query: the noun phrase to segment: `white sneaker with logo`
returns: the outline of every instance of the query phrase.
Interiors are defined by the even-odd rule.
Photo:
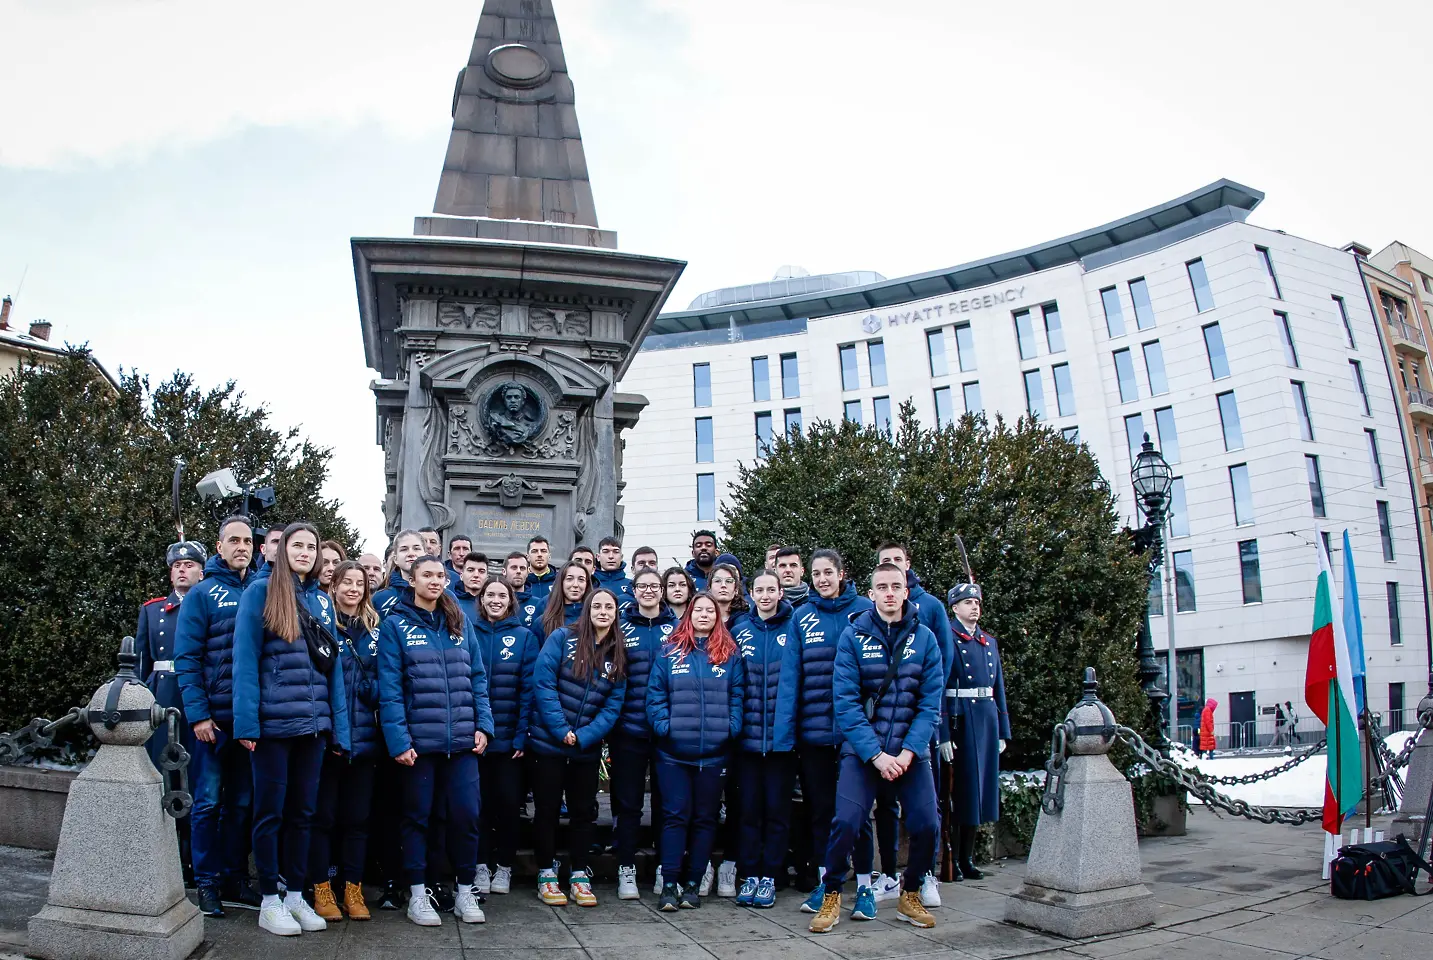
[[[472,887],[459,885],[455,896],[454,913],[460,920],[466,923],[485,923],[485,915],[478,902]]]
[[[920,889],[920,899],[923,906],[930,908],[942,906],[938,880],[933,873],[928,873],[923,877]]]
[[[410,921],[418,925],[427,926],[440,926],[442,921],[436,910],[430,892],[425,889],[423,895],[414,895],[410,896],[407,908],[407,916]]]
[[[715,875],[715,871],[710,861],[706,867],[705,871],[699,885],[698,894],[702,898],[710,895]]]
[[[641,899],[637,885],[635,866],[619,866],[618,873],[618,888],[617,895],[620,900],[634,900]]]
[[[902,887],[900,877],[880,874],[873,877],[872,888],[876,901],[882,902],[900,899]]]
[[[491,872],[488,864],[479,864],[476,869],[476,873],[474,885],[478,894],[485,895],[491,893]]]
[[[295,891],[285,895],[284,906],[297,922],[303,932],[319,932],[327,929],[327,922],[317,914],[309,904],[303,898],[301,894]]]
[[[498,865],[492,873],[489,893],[498,895],[509,894],[511,887],[512,868],[508,866]]]
[[[282,902],[276,896],[272,902],[266,903],[261,907],[259,915],[259,924],[260,928],[273,934],[281,936],[299,936],[302,932],[302,927]]]
[[[738,893],[737,878],[737,868],[734,861],[723,861],[718,872],[717,895],[721,897],[734,898]]]

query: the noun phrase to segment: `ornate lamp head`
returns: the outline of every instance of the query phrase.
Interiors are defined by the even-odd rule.
[[[1131,471],[1131,480],[1137,497],[1144,511],[1148,515],[1164,509],[1167,503],[1173,480],[1171,467],[1154,447],[1147,433],[1145,433],[1141,451],[1135,458]]]

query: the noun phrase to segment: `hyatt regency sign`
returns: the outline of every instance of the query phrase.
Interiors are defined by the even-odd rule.
[[[935,318],[959,316],[997,307],[1022,300],[1025,288],[1023,284],[980,295],[917,308],[905,311],[889,313],[883,316],[872,313],[863,318],[862,325],[865,332],[874,334],[884,327],[921,323]]]

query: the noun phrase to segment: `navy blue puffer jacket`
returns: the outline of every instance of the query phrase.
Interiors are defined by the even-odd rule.
[[[534,572],[530,571],[527,578],[525,590],[530,594],[530,602],[536,605],[540,608],[545,602],[556,581],[556,568],[549,566],[546,572],[540,576]]]
[[[670,761],[703,768],[725,764],[743,724],[743,659],[735,655],[722,665],[711,664],[705,648],[706,638],[699,638],[699,644],[689,655],[683,655],[668,643],[651,672],[647,693],[647,710],[649,722],[657,739],[659,755]]]
[[[408,597],[396,603],[380,627],[378,663],[381,726],[389,755],[397,757],[411,748],[420,754],[451,754],[473,751],[475,731],[482,730],[491,741],[493,730],[485,667],[470,623],[464,623],[461,635],[449,633],[440,610],[424,611]]]
[[[336,625],[339,638],[350,731],[350,756],[354,758],[377,756],[381,748],[377,711],[379,703],[377,669],[378,629],[365,627],[361,621],[338,614]]]
[[[835,598],[825,599],[813,592],[806,603],[795,610],[793,615],[800,642],[800,653],[795,667],[797,698],[797,740],[802,745],[837,746],[842,740],[836,726],[833,702],[833,673],[838,641],[856,615],[875,609],[870,600],[857,594],[854,584],[847,580],[842,591]]]
[[[617,597],[620,608],[624,610],[634,602],[633,581],[627,576],[626,564],[622,563],[613,571],[605,571],[599,568],[594,573],[594,588],[600,587],[612,591]]]
[[[495,751],[526,750],[534,695],[534,667],[541,646],[536,636],[515,617],[508,617],[495,623],[479,616],[470,621],[488,674],[488,692],[493,721],[493,734],[490,749]]]
[[[192,588],[186,598],[187,605],[180,604],[175,636],[175,667],[182,696],[186,722],[195,724],[207,719],[226,729],[232,726],[233,679],[232,674],[234,625],[241,597],[252,578],[242,578],[217,554],[205,563],[205,579]]]
[[[548,638],[538,658],[534,671],[535,703],[530,731],[529,749],[538,754],[594,759],[599,753],[602,740],[610,733],[620,713],[627,683],[625,676],[613,678],[610,663],[581,680],[573,674],[577,638],[573,631],[564,628],[556,631]],[[562,741],[570,730],[576,734],[577,744],[570,746]]]
[[[905,602],[901,620],[888,625],[874,609],[858,615],[839,639],[833,684],[837,725],[843,737],[842,754],[853,754],[866,763],[883,751],[893,756],[908,748],[919,758],[928,758],[933,735],[938,727],[944,683],[941,652],[933,632],[918,621],[916,606]],[[901,658],[894,677],[867,719],[866,700],[875,698],[884,681],[892,656]]]
[[[677,619],[667,607],[663,606],[656,617],[650,618],[642,615],[635,604],[626,610],[621,623],[625,646],[627,679],[627,689],[617,729],[622,735],[648,741],[652,735],[646,712],[646,695],[651,670],[664,645],[677,623]]]
[[[542,618],[546,607],[545,603],[536,609],[535,613],[529,616],[524,606],[523,625],[534,631],[537,636],[542,636],[543,632]],[[581,614],[584,601],[564,604],[564,627],[559,629],[569,628],[576,623]]]
[[[755,610],[742,617],[732,634],[742,654],[745,678],[743,724],[739,747],[743,752],[762,753],[789,751],[795,747],[796,679],[795,661],[800,656],[790,603],[782,600],[771,618],[763,621]]]
[[[241,739],[280,738],[327,734],[335,746],[348,750],[349,734],[343,669],[333,669],[327,678],[313,666],[303,635],[291,642],[271,632],[264,624],[264,608],[273,579],[268,577],[257,580],[243,592],[234,626],[234,737]],[[321,623],[328,641],[337,646],[332,603],[317,587],[317,577],[302,581],[292,574],[297,600]]]
[[[381,618],[387,617],[397,602],[405,597],[411,601],[412,595],[412,587],[400,571],[395,570],[390,573],[387,586],[373,595],[372,602]]]

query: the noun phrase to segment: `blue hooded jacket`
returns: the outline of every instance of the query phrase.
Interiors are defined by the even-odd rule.
[[[942,658],[942,678],[948,677],[953,666],[955,658],[955,641],[949,617],[942,599],[926,591],[921,584],[920,578],[912,571],[907,570],[907,581],[909,592],[909,602],[917,607],[919,621],[930,629],[935,636]],[[945,704],[941,704],[944,711]]]
[[[409,598],[400,600],[381,624],[379,634],[378,665],[381,728],[389,755],[397,757],[411,748],[420,754],[453,754],[473,751],[475,731],[483,731],[491,742],[494,732],[485,666],[470,622],[464,622],[461,635],[449,633],[440,609],[425,611]]]
[[[470,621],[488,676],[488,693],[493,725],[493,732],[489,750],[504,752],[526,750],[534,696],[534,668],[541,645],[535,634],[510,615],[495,623],[481,616],[473,616]]]
[[[617,595],[619,608],[624,610],[634,602],[633,581],[627,576],[625,561],[612,571],[603,571],[600,567],[594,571],[594,589],[599,587],[607,589]]]
[[[866,763],[883,751],[893,756],[908,748],[919,758],[929,758],[932,739],[940,721],[944,684],[939,647],[932,632],[918,621],[915,605],[905,603],[901,620],[888,625],[875,610],[860,613],[841,636],[836,655],[833,685],[837,725],[843,737],[842,754],[853,754]],[[865,707],[866,698],[874,698],[882,685],[893,655],[902,659],[892,681],[868,720]]]
[[[694,559],[687,561],[684,569],[694,582],[696,591],[698,592],[706,590],[708,577],[701,570],[697,565],[696,560]],[[715,565],[715,559],[712,564]]]
[[[763,621],[755,609],[740,619],[732,633],[742,655],[745,679],[743,724],[739,747],[743,752],[764,754],[794,750],[798,674],[795,667],[800,651],[791,605],[782,599],[771,618]]]
[[[600,672],[595,670],[585,679],[578,679],[573,672],[577,639],[574,631],[564,628],[554,632],[547,640],[538,657],[534,672],[535,701],[528,748],[538,754],[576,758],[594,758],[599,755],[601,742],[610,733],[620,713],[626,689],[626,677],[612,678],[610,668]],[[576,745],[567,745],[563,741],[568,730],[576,734]]]
[[[379,704],[377,670],[378,628],[366,628],[360,619],[344,617],[338,613],[335,624],[338,637],[349,721],[350,739],[350,756],[354,759],[375,756],[381,752],[380,733],[377,713]]]
[[[683,655],[668,643],[650,674],[647,695],[648,720],[657,740],[659,756],[671,762],[702,768],[725,765],[732,746],[742,730],[744,681],[743,657],[734,655],[723,665],[711,664],[705,646],[707,638],[698,638],[698,644],[690,655]]]
[[[343,670],[335,667],[326,678],[312,663],[303,635],[290,642],[272,632],[264,625],[264,608],[273,579],[258,579],[243,592],[234,626],[233,673],[234,736],[239,739],[283,738],[327,734],[335,748],[350,749],[347,703]],[[316,576],[303,581],[292,573],[296,599],[321,623],[329,641],[338,646],[332,603],[319,588]]]
[[[555,567],[549,566],[546,573],[540,576],[533,572],[529,572],[526,583],[526,590],[530,596],[530,602],[536,605],[540,609],[545,602],[556,580],[557,571]]]
[[[584,601],[580,601],[565,604],[564,611],[564,628],[573,626],[580,617]],[[523,624],[533,631],[537,636],[542,636],[543,632],[542,618],[545,608],[545,604],[536,610],[536,614],[529,619],[525,611],[522,618]]]
[[[395,604],[406,595],[411,600],[412,588],[401,572],[396,569],[390,573],[387,586],[372,596],[372,603],[382,619],[386,618],[392,610]]]
[[[209,719],[222,728],[231,728],[233,720],[233,648],[234,624],[243,592],[255,580],[251,575],[243,579],[217,555],[205,562],[204,579],[192,587],[179,609],[175,638],[175,668],[181,692],[186,722],[192,725]]]
[[[641,614],[634,603],[623,615],[621,625],[625,646],[627,681],[627,689],[617,730],[622,735],[643,740],[650,740],[652,735],[646,712],[647,689],[652,668],[668,638],[677,625],[677,619],[668,607],[662,606],[657,617],[649,618]]]
[[[823,598],[813,592],[805,603],[792,612],[800,642],[800,652],[794,665],[798,744],[816,746],[837,746],[842,741],[835,722],[833,687],[834,664],[839,639],[857,615],[874,609],[873,602],[857,593],[854,583],[846,581],[841,592],[834,598]]]

